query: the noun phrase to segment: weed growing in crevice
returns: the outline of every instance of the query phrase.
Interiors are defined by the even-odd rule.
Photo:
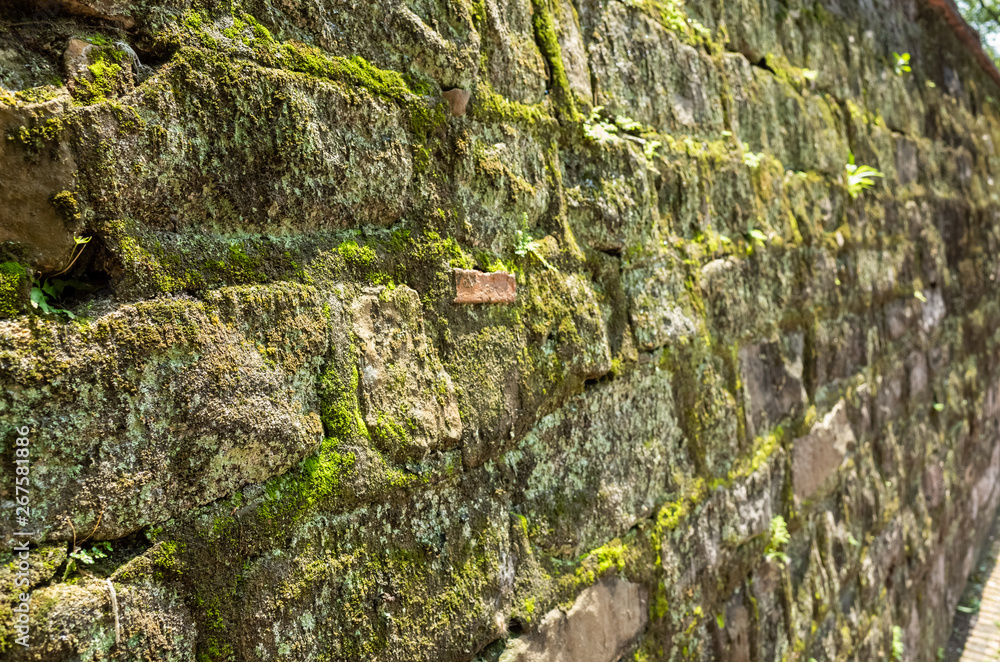
[[[89,292],[93,290],[94,286],[72,279],[62,279],[57,277],[69,271],[79,259],[92,237],[74,237],[75,243],[70,259],[65,267],[50,276],[32,275],[31,280],[30,300],[32,307],[47,315],[64,315],[71,319],[75,318],[74,313],[58,306],[67,298],[71,291],[84,292]]]
[[[901,54],[894,52],[893,55],[895,63],[894,64],[894,68],[895,74],[899,76],[911,72],[910,61],[910,53],[905,53]]]
[[[771,520],[769,530],[770,534],[770,538],[765,551],[765,558],[769,561],[776,561],[785,567],[789,562],[789,558],[784,551],[784,547],[789,543],[791,539],[784,519],[781,515],[777,515]]]
[[[868,165],[856,165],[853,153],[849,153],[849,161],[845,166],[845,170],[847,174],[847,184],[848,192],[852,199],[857,199],[863,191],[873,186],[875,177],[885,177],[882,172]]]

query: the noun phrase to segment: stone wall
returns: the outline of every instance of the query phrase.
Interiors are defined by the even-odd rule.
[[[1000,383],[998,84],[937,7],[914,0],[733,1],[625,0],[18,0],[0,9],[0,252],[0,499],[13,508],[17,429],[29,427],[32,551],[26,576],[6,546],[0,553],[0,657],[12,660],[470,660],[490,661],[735,660],[934,660],[998,499]],[[30,648],[18,646],[13,609],[24,575],[32,586]],[[861,192],[850,187],[850,154],[885,175]],[[912,72],[898,68],[894,53],[909,53]],[[22,527],[3,517],[0,540]]]

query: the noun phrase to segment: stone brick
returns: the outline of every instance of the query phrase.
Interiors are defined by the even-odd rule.
[[[568,611],[556,608],[546,614],[535,634],[511,640],[500,658],[501,662],[612,662],[621,656],[632,642],[645,628],[648,618],[646,589],[642,585],[615,578],[595,585],[582,592]]]
[[[809,434],[794,441],[792,462],[794,493],[797,498],[804,499],[813,496],[828,478],[836,472],[847,453],[856,442],[855,437],[848,421],[845,402],[841,400],[821,421],[815,424]]]
[[[801,334],[792,334],[785,343],[764,342],[742,348],[739,353],[740,366],[746,402],[748,432],[752,435],[760,435],[787,416],[792,416],[801,410],[806,397],[802,382],[802,362],[803,340]]]

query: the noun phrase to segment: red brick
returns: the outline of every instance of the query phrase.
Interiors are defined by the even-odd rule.
[[[460,116],[465,115],[467,107],[471,94],[468,90],[456,88],[443,92],[442,96],[447,100],[450,105],[451,111],[454,116]]]
[[[516,284],[514,275],[506,272],[500,272],[486,273],[475,270],[454,269],[456,290],[455,304],[486,303],[514,303],[516,294]]]

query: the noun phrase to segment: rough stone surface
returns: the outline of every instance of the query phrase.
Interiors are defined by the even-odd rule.
[[[906,661],[933,662],[1000,496],[1000,241],[997,82],[926,0],[892,2],[508,0],[232,0],[0,1],[0,507],[14,508],[20,429],[28,428],[33,545],[27,573],[36,638],[28,651],[14,644],[15,558],[0,549],[0,659],[25,660],[496,662],[501,659],[809,661],[892,659],[894,627],[904,631]],[[855,199],[847,189],[848,154],[885,175]],[[92,238],[77,262],[59,277],[76,235]],[[123,640],[115,644],[109,579],[116,589]],[[912,72],[895,75],[892,52],[910,52]]]
[[[750,434],[757,434],[772,427],[787,417],[800,413],[806,400],[806,395],[802,381],[802,361],[803,339],[802,335],[792,335],[785,343],[773,342],[760,343],[741,348],[739,354],[741,373],[746,404],[747,423]]]
[[[500,657],[501,662],[612,662],[617,661],[644,628],[648,619],[647,598],[644,586],[616,579],[609,582],[601,582],[584,590],[568,610],[554,609],[542,617],[537,634],[513,640]]]
[[[3,221],[0,225],[0,242],[19,242],[31,263],[53,272],[57,271],[68,263],[74,247],[73,236],[81,227],[80,219],[62,214],[53,204],[53,197],[60,193],[71,194],[76,182],[76,165],[73,154],[65,142],[40,151],[28,160],[11,147],[11,139],[7,137],[5,146],[0,152],[0,170],[4,173],[3,184],[0,188],[0,205],[4,210]],[[40,122],[60,115],[70,100],[69,95],[63,93],[43,103],[20,105],[7,105],[0,96],[0,133],[4,136],[19,135],[19,130],[30,118]]]
[[[856,439],[848,421],[845,402],[841,399],[821,421],[814,424],[808,435],[793,440],[792,469],[795,496],[800,499],[812,498],[817,491],[839,468],[849,450],[853,450],[856,443]]]

